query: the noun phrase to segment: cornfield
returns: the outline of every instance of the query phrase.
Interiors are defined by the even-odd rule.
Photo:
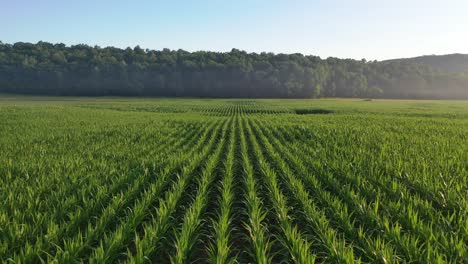
[[[3,97],[0,101],[0,259],[7,263],[287,263],[468,263],[468,103],[461,101],[378,101],[346,100],[122,99]]]

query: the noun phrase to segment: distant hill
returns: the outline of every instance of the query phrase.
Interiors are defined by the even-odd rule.
[[[389,62],[393,62],[397,61],[422,64],[433,66],[432,67],[446,73],[453,73],[468,72],[468,54],[450,54],[446,55],[430,55],[411,58],[398,59],[388,60]]]

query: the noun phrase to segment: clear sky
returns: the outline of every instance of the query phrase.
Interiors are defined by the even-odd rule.
[[[327,57],[379,59],[397,58],[433,54],[468,53],[468,0],[233,0],[229,1],[215,0],[63,0],[0,0],[0,41],[11,43],[22,41],[35,43],[40,40],[56,43],[125,47],[139,45],[143,48],[156,49],[168,48],[172,49],[226,51],[236,48],[250,52],[301,53]]]

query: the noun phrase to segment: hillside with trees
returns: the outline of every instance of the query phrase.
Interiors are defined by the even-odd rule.
[[[301,98],[336,97],[390,98],[468,99],[468,72],[444,71],[434,65],[413,60],[371,61],[333,58],[322,59],[316,56],[307,56],[299,54],[249,53],[235,49],[228,52],[189,52],[182,50],[145,50],[139,47],[123,49],[111,47],[102,48],[97,46],[79,45],[70,46],[40,42],[36,44],[26,43],[5,44],[0,42],[0,93],[33,94],[37,95],[120,96],[169,96],[202,97]]]
[[[449,54],[445,55],[430,55],[411,58],[391,60],[388,60],[393,62],[400,61],[405,61],[411,63],[421,64],[428,65],[439,71],[447,73],[461,73],[468,72],[468,54]]]

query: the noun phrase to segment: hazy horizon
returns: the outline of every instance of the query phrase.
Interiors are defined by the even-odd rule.
[[[224,52],[235,48],[249,52],[298,53],[317,56],[374,60],[381,60],[437,54],[468,53],[468,36],[465,32],[468,20],[464,13],[468,8],[468,1],[450,0],[442,4],[434,0],[425,1],[417,0],[409,2],[398,0],[388,3],[378,3],[368,0],[359,0],[352,3],[337,0],[327,1],[305,1],[297,0],[285,2],[260,0],[256,1],[241,0],[229,3],[217,0],[199,2],[189,1],[100,1],[96,3],[90,0],[75,2],[18,0],[5,2],[0,12],[1,35],[0,40],[7,43],[43,41],[70,45],[83,44],[124,48],[138,45],[143,48],[159,50],[165,48],[192,51],[203,50]]]
[[[358,60],[365,59],[369,61],[374,61],[366,58],[355,58],[345,57],[329,56],[325,57],[317,54],[306,54],[298,52],[292,52],[288,53],[276,52],[266,50],[262,51],[250,51],[234,47],[228,50],[208,50],[204,49],[198,50],[189,50],[178,48],[174,48],[168,47],[156,49],[150,48],[145,47],[140,45],[130,46],[114,46],[110,45],[102,46],[96,44],[88,43],[74,43],[52,42],[41,40],[33,42],[29,41],[5,42],[0,39],[3,44],[10,44],[12,45],[16,43],[27,43],[36,44],[41,41],[52,44],[64,44],[69,47],[76,45],[86,45],[90,47],[94,47],[97,46],[101,48],[120,48],[118,49],[134,48],[137,46],[144,50],[158,50],[167,49],[175,51],[180,50],[180,49],[189,52],[229,52],[233,49],[237,49],[249,53],[272,53],[276,55],[279,54],[288,54],[288,55],[300,53],[306,56],[318,56],[322,59],[326,59],[332,57],[342,59],[353,59]],[[393,60],[414,58],[428,56],[440,56],[461,54],[462,55],[468,55],[468,53],[453,52],[455,53],[433,54],[422,54],[409,57],[403,57],[387,58],[376,61],[379,61]]]

